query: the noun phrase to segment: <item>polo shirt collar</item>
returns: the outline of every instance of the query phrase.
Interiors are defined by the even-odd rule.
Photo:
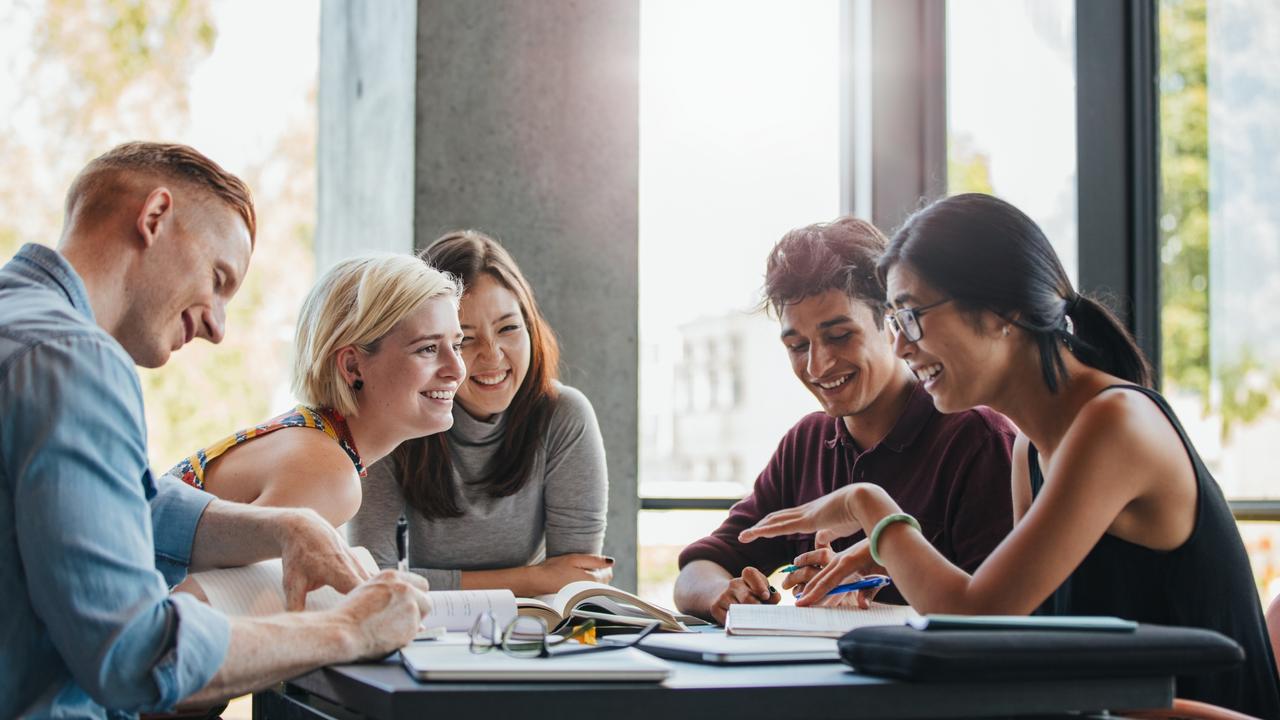
[[[95,322],[94,313],[89,301],[87,290],[82,280],[67,260],[54,249],[33,243],[29,243],[24,245],[14,257],[15,269],[29,279],[52,289],[60,290],[72,306],[91,322]]]
[[[888,434],[875,446],[866,450],[883,446],[895,452],[903,452],[914,442],[926,424],[937,412],[931,397],[919,382],[915,382],[907,402],[901,414]],[[842,418],[838,417],[833,419],[835,424],[835,436],[827,442],[827,447],[832,450],[837,446],[854,447],[855,443]]]

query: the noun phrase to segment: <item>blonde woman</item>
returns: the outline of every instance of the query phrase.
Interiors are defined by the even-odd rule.
[[[394,567],[397,559],[393,528],[401,515],[409,519],[410,568],[440,590],[506,588],[523,597],[553,593],[572,581],[610,581],[613,560],[601,554],[606,522],[608,486],[604,445],[591,403],[581,392],[558,381],[559,351],[553,331],[538,308],[532,288],[510,254],[494,239],[472,229],[445,234],[423,250],[424,259],[462,279],[467,287],[459,308],[467,373],[460,384],[453,425],[448,432],[407,443],[371,471],[364,485],[365,502],[347,530],[352,542],[367,547],[381,566]]]
[[[312,508],[335,527],[343,524],[359,510],[365,467],[379,460],[404,441],[448,430],[453,422],[453,397],[466,372],[460,354],[461,333],[457,311],[462,286],[451,276],[410,255],[382,254],[350,258],[338,263],[318,280],[302,306],[296,331],[293,390],[302,403],[283,414],[232,435],[189,456],[168,473],[224,499],[252,504]]]

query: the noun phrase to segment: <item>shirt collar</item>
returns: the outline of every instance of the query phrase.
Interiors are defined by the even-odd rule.
[[[30,243],[23,246],[13,258],[13,269],[33,281],[50,288],[60,290],[72,306],[91,322],[95,322],[94,313],[89,301],[87,290],[82,280],[67,260],[57,250],[41,245]]]
[[[937,412],[930,395],[925,391],[920,383],[916,382],[901,414],[888,434],[875,446],[869,450],[883,446],[895,452],[902,452],[914,442],[926,424]],[[827,441],[827,447],[832,450],[838,445],[855,448],[855,443],[842,418],[835,417],[835,436]]]

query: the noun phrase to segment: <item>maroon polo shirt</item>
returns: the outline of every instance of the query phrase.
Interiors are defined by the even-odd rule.
[[[737,535],[771,512],[803,504],[855,482],[869,482],[883,487],[900,506],[919,521],[926,539],[955,565],[972,573],[1011,529],[1010,458],[1015,429],[1003,415],[984,407],[951,414],[938,413],[928,393],[917,384],[896,424],[879,444],[860,452],[842,420],[819,412],[807,415],[786,433],[750,494],[733,506],[727,519],[712,534],[687,546],[679,556],[680,568],[697,559],[714,561],[736,577],[749,565],[768,575],[814,547],[812,534],[794,535],[740,543]],[[862,531],[833,543],[834,550],[842,550],[865,537]],[[901,602],[896,593],[884,592],[880,599]]]

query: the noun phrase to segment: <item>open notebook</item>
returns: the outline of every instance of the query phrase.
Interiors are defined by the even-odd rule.
[[[870,609],[864,610],[853,607],[798,607],[794,606],[734,604],[730,606],[726,622],[726,631],[732,635],[782,635],[837,638],[858,627],[904,625],[909,619],[919,616],[911,607],[872,603]]]
[[[191,577],[204,593],[212,607],[232,616],[260,616],[286,612],[286,601],[283,586],[283,570],[279,558],[246,566],[193,573]],[[509,590],[479,590],[475,591],[429,591],[432,611],[423,621],[424,628],[442,627],[450,631],[465,631],[470,628],[476,616],[485,611],[491,612],[502,627],[517,615],[517,606],[515,596]],[[344,596],[328,586],[308,593],[306,608],[311,611],[332,609],[341,603]],[[378,573],[378,568],[369,552],[364,547],[353,547],[352,551],[359,564],[370,573]]]
[[[204,571],[191,574],[189,578],[199,585],[212,607],[232,616],[260,616],[286,612],[286,601],[283,585],[283,568],[279,558],[244,566]],[[344,596],[328,586],[307,594],[307,610],[326,610],[337,606]],[[353,547],[352,553],[362,568],[371,573],[378,573],[378,568],[369,552],[364,547]]]

